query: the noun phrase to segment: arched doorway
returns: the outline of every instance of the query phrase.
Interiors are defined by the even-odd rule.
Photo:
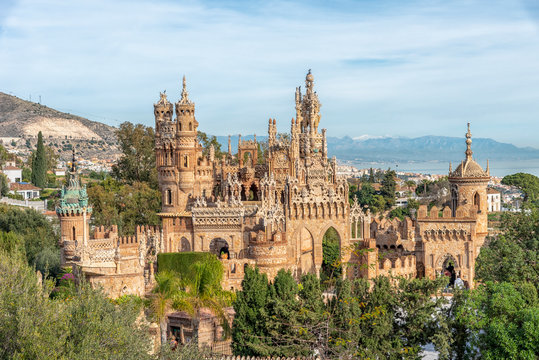
[[[341,239],[339,234],[334,227],[329,227],[325,233],[322,240],[323,258],[322,267],[320,276],[322,281],[328,281],[332,279],[336,279],[341,277],[343,271],[341,262],[340,245]]]
[[[314,260],[314,250],[313,237],[311,233],[304,227],[299,232],[300,256],[301,274],[313,273],[315,271]]]
[[[187,252],[191,251],[191,245],[188,239],[184,237],[182,237],[180,241],[180,252]]]
[[[218,258],[222,252],[224,252],[229,256],[228,248],[228,244],[227,241],[221,238],[214,238],[210,243],[209,249],[211,253],[215,254]]]

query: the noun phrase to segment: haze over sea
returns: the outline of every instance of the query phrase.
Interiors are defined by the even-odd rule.
[[[449,163],[440,161],[418,162],[358,162],[348,161],[344,164],[354,166],[359,169],[368,168],[376,168],[385,169],[390,168],[397,171],[420,173],[427,174],[448,174]],[[519,172],[524,172],[539,176],[539,159],[532,159],[528,160],[502,161],[490,160],[490,176],[501,177]],[[486,162],[478,162],[482,167],[486,169]],[[453,170],[460,163],[452,162]]]

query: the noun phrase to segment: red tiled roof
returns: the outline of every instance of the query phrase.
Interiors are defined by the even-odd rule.
[[[9,166],[4,166],[2,170],[21,170],[21,169],[14,166],[8,165]]]
[[[500,191],[497,190],[493,188],[487,188],[487,193],[490,194],[500,194]]]
[[[41,190],[41,189],[31,184],[12,183],[10,185],[10,189],[14,191],[23,190]]]

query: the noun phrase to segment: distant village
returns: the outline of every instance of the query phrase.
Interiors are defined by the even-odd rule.
[[[79,139],[67,137],[63,139],[57,138],[48,138],[44,141],[57,155],[57,160],[53,175],[59,180],[58,185],[62,183],[66,173],[66,169],[71,165],[69,160],[74,146],[77,153],[77,166],[82,175],[99,174],[103,176],[111,172],[112,166],[121,155],[116,144],[109,144],[102,141],[93,141],[86,139]],[[52,209],[52,204],[47,207],[47,199],[43,199],[42,190],[29,182],[23,180],[23,164],[27,163],[37,141],[37,137],[26,137],[16,138],[0,138],[2,144],[18,161],[13,160],[5,162],[2,168],[2,173],[8,178],[10,194],[14,195],[13,200],[5,197],[0,201],[14,205],[29,207],[46,212],[47,208]],[[417,194],[416,189],[426,183],[438,181],[447,176],[446,174],[429,174],[410,172],[396,171],[397,180],[395,207],[407,207],[409,199],[420,201],[422,197]],[[502,185],[500,177],[492,177],[488,189],[488,206],[489,212],[519,211],[523,200],[523,193],[514,186]],[[387,170],[376,168],[367,168],[359,169],[351,165],[338,165],[336,173],[347,178],[351,184],[368,178],[371,172],[382,174]],[[379,190],[381,184],[373,183],[375,190]],[[448,193],[442,192],[439,196],[448,196]],[[51,216],[55,215],[49,210]]]

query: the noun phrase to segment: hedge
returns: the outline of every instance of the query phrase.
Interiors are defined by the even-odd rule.
[[[181,278],[188,278],[193,276],[194,269],[193,265],[199,263],[204,263],[214,270],[211,271],[220,272],[212,274],[220,279],[221,279],[223,274],[222,265],[218,258],[214,254],[206,252],[181,252],[179,253],[162,253],[158,254],[157,259],[158,271],[169,271],[177,274]]]

